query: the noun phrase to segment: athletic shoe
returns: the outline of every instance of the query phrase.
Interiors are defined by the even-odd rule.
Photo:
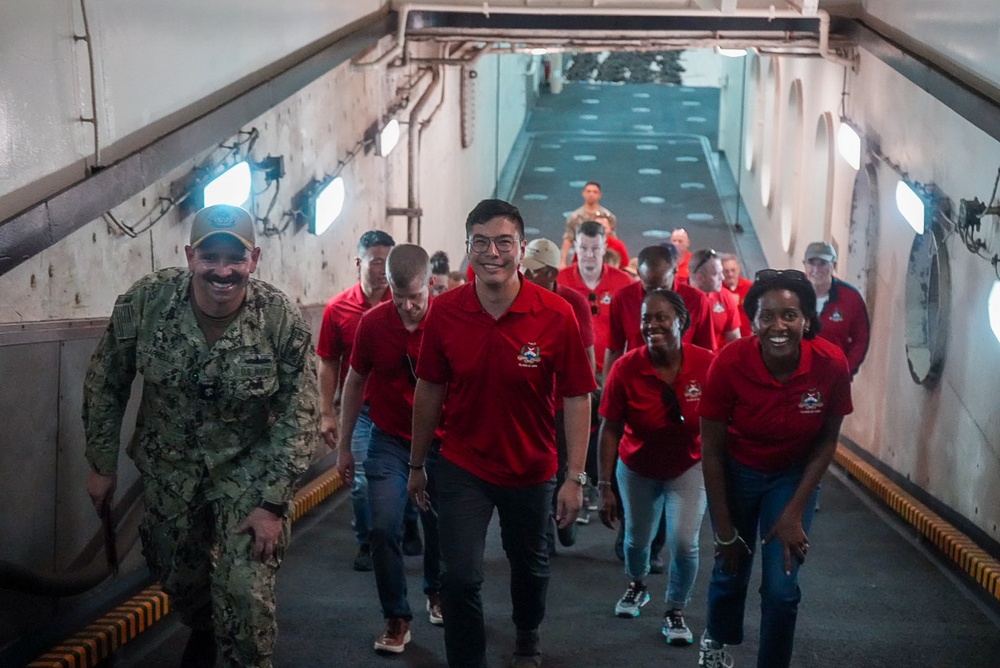
[[[659,574],[663,574],[665,571],[665,565],[661,557],[657,556],[650,557],[649,566],[649,573],[654,575]]]
[[[429,620],[431,624],[438,626],[443,626],[444,623],[440,599],[440,594],[437,592],[431,592],[427,594],[427,600],[426,609],[429,614]]]
[[[356,571],[372,571],[373,567],[370,549],[370,545],[361,545],[353,561],[353,569]]]
[[[626,618],[634,618],[640,616],[640,609],[651,600],[647,588],[644,584],[631,582],[622,598],[616,603],[615,610],[616,616]]]
[[[728,653],[724,651],[724,645],[709,638],[706,631],[702,636],[700,642],[699,657],[698,668],[734,668],[734,662],[732,658]]]
[[[590,511],[585,508],[586,507],[581,507],[576,519],[576,524],[584,525],[588,525],[590,522]]]
[[[680,646],[689,645],[693,643],[693,635],[686,623],[680,610],[675,609],[667,612],[663,618],[662,632],[668,644]]]
[[[386,620],[386,627],[382,635],[377,638],[374,643],[374,649],[381,652],[400,653],[404,652],[405,644],[411,641],[411,636],[409,628],[409,621],[401,618],[391,618]]]

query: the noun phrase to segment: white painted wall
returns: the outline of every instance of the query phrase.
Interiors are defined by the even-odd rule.
[[[356,21],[387,8],[388,0],[354,0],[345,3],[322,0],[286,0],[277,4],[266,0],[157,0],[138,3],[125,0],[91,0],[85,3],[93,48],[101,164],[109,164],[208,109],[221,94],[231,94],[255,85],[270,73],[269,66]],[[42,196],[82,178],[95,153],[92,126],[77,119],[92,116],[90,67],[84,42],[75,42],[72,36],[85,34],[80,2],[64,0],[0,0],[0,145],[0,221],[12,215]]]
[[[880,217],[875,248],[849,248],[850,208],[855,173],[838,154],[833,160],[830,240],[840,249],[838,274],[845,277],[867,271],[874,299],[872,339],[868,356],[853,386],[855,413],[844,422],[843,433],[996,539],[1000,539],[1000,491],[994,482],[1000,478],[1000,418],[995,408],[995,380],[1000,372],[1000,345],[993,336],[988,321],[987,298],[995,278],[990,264],[971,255],[952,237],[947,244],[951,260],[953,309],[947,332],[948,348],[943,374],[937,389],[929,390],[912,382],[908,369],[904,343],[905,279],[913,232],[895,208],[894,191],[898,177],[890,168],[878,163]],[[918,181],[936,183],[958,207],[958,199],[988,198],[1000,158],[1000,145],[868,53],[863,53],[858,72],[849,76],[846,112],[883,151]],[[739,166],[741,191],[770,265],[779,268],[799,267],[805,245],[816,238],[815,197],[804,197],[796,215],[791,248],[783,247],[780,223],[781,206],[789,194],[811,192],[810,175],[828,170],[829,154],[815,150],[818,126],[839,119],[843,69],[820,60],[783,58],[777,68],[778,113],[762,122],[775,123],[772,147],[759,146],[775,169],[775,202],[770,208],[761,204],[761,166],[766,160],[758,160],[751,171]],[[800,177],[793,181],[780,169],[791,157],[783,151],[794,144],[792,116],[786,102],[795,81],[801,82],[803,123]],[[736,89],[723,90],[724,118],[739,118],[733,110],[744,104],[748,132],[758,124],[758,96],[773,93],[750,84],[751,96],[744,101]],[[731,156],[738,156],[740,133],[731,127],[722,133],[723,149]],[[735,63],[731,67],[753,70],[752,64]],[[856,231],[852,239],[865,239],[866,233]],[[871,265],[857,266],[864,256]],[[759,69],[767,72],[767,63],[761,61]]]

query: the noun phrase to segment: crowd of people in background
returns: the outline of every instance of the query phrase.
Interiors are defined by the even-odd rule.
[[[448,665],[463,668],[485,667],[487,637],[482,598],[483,558],[488,528],[496,511],[510,571],[515,668],[542,666],[541,636],[552,555],[573,544],[591,509],[618,537],[608,543],[624,563],[625,592],[609,607],[617,617],[636,618],[651,599],[648,575],[667,570],[662,633],[669,645],[691,645],[697,640],[685,617],[699,570],[699,532],[707,509],[715,538],[705,626],[699,637],[699,667],[733,666],[725,646],[742,642],[746,597],[755,552],[762,552],[759,668],[789,666],[804,564],[822,476],[832,459],[842,418],[852,410],[850,385],[867,352],[869,321],[860,293],[835,275],[838,251],[825,240],[807,245],[801,270],[763,268],[747,279],[737,254],[696,247],[684,228],[630,256],[597,182],[585,184],[582,206],[568,216],[562,241],[527,238],[519,209],[501,200],[482,200],[464,224],[468,271],[453,270],[446,254],[396,242],[382,230],[366,231],[357,244],[358,282],[328,301],[317,340],[315,377],[307,327],[277,290],[251,277],[259,257],[249,217],[237,207],[212,206],[195,216],[186,270],[164,270],[142,280],[120,299],[88,373],[85,397],[91,499],[103,513],[114,490],[119,430],[132,378],[141,371],[147,395],[191,408],[191,427],[165,426],[161,408],[144,401],[140,412],[149,428],[132,454],[148,479],[143,541],[149,563],[192,631],[184,665],[269,665],[274,635],[274,579],[287,538],[291,484],[304,465],[303,443],[312,426],[337,454],[337,469],[350,491],[357,548],[351,567],[373,573],[384,625],[372,644],[377,652],[402,653],[414,634],[403,557],[423,555],[423,609],[432,625],[443,626]],[[263,332],[256,347],[205,361],[203,353],[227,342],[236,323]],[[202,439],[211,475],[179,463],[190,432]],[[150,345],[167,337],[177,341],[181,354],[169,363]],[[209,565],[236,573],[229,591],[210,584]],[[670,563],[658,556],[665,543]]]

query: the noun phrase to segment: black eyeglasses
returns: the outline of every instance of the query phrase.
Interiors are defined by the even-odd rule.
[[[717,252],[713,249],[708,249],[706,250],[700,250],[695,253],[698,261],[690,271],[691,275],[696,273],[711,260],[717,258],[718,256]]]
[[[668,409],[668,414],[675,424],[684,424],[685,420],[679,401],[676,394],[671,386],[667,385],[664,389],[663,394],[663,400]]]
[[[477,253],[484,253],[488,251],[491,245],[495,245],[498,252],[503,253],[511,252],[517,244],[517,238],[509,235],[502,235],[495,237],[482,236],[476,235],[469,240],[470,249]]]
[[[598,315],[600,310],[598,302],[598,296],[595,292],[591,292],[588,296],[588,300],[590,304],[591,312],[594,316]]]
[[[796,281],[808,283],[808,279],[805,274],[801,271],[793,269],[784,270],[764,269],[756,272],[754,282],[767,281],[773,280],[783,276],[786,276]]]

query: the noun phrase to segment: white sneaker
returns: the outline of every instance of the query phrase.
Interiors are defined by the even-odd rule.
[[[730,655],[724,651],[724,645],[709,638],[706,630],[703,634],[700,641],[698,668],[734,668],[734,661]]]
[[[673,645],[681,646],[693,644],[693,635],[688,627],[680,610],[670,610],[663,617],[662,633],[666,639],[667,643]]]
[[[617,617],[634,618],[640,616],[640,609],[650,600],[650,596],[645,585],[631,582],[623,596],[617,603],[615,607],[615,613]]]

